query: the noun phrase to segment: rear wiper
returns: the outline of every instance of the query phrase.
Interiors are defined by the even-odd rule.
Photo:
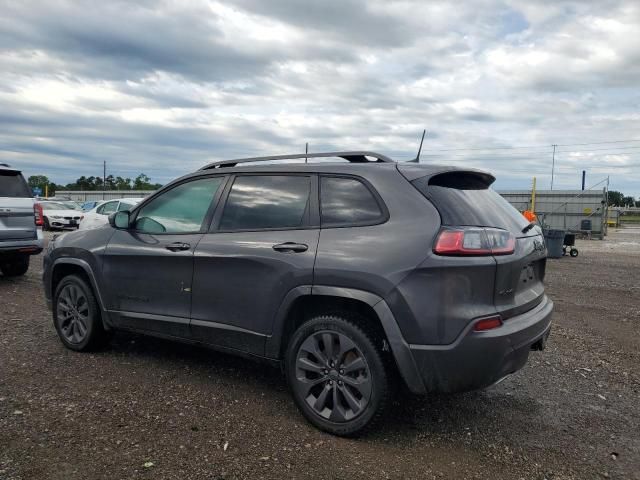
[[[537,225],[535,222],[532,222],[530,223],[522,229],[522,232],[523,234],[528,232],[530,230]]]

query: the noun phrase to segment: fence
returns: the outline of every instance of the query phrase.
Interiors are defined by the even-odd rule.
[[[607,216],[606,189],[600,190],[536,190],[535,211],[536,215],[550,228],[567,230],[577,232],[582,232],[582,220],[591,220],[591,229],[590,233],[597,237],[602,238],[607,233]],[[498,191],[499,194],[520,211],[528,210],[531,206],[531,190],[518,190],[516,191]]]
[[[108,190],[106,191],[57,191],[55,196],[63,197],[67,197],[75,201],[84,201],[107,200],[121,198],[136,198],[145,197],[153,193],[155,191],[145,190],[127,190],[123,191],[115,190]]]

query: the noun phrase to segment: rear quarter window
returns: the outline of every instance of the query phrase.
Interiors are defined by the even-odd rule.
[[[321,219],[323,227],[353,226],[374,224],[383,221],[384,214],[378,202],[369,188],[361,181],[355,178],[327,177],[322,176],[320,180]]]
[[[462,172],[456,172],[430,177],[425,177],[412,181],[413,185],[427,198],[432,202],[439,212],[443,225],[454,226],[482,226],[499,228],[519,233],[529,223],[524,216],[489,186],[494,178]]]
[[[6,171],[0,170],[0,197],[25,198],[29,198],[33,196],[24,178],[20,172],[12,171]]]

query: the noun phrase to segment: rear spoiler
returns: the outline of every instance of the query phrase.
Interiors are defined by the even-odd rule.
[[[454,167],[400,163],[397,166],[399,172],[410,182],[419,179],[423,182],[433,185],[454,188],[487,188],[495,182],[495,177],[489,173],[478,169]]]

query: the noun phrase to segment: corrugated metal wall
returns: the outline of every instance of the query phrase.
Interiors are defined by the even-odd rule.
[[[536,191],[535,212],[544,223],[551,228],[575,231],[581,231],[581,220],[591,220],[593,235],[600,236],[606,233],[606,190],[541,190]],[[502,196],[521,212],[531,208],[531,190],[516,190],[514,191],[498,191]]]
[[[111,190],[109,191],[62,191],[56,192],[59,197],[69,197],[71,200],[78,201],[107,200],[119,198],[136,198],[145,197],[155,192],[147,190],[143,191],[138,190],[118,191]]]

